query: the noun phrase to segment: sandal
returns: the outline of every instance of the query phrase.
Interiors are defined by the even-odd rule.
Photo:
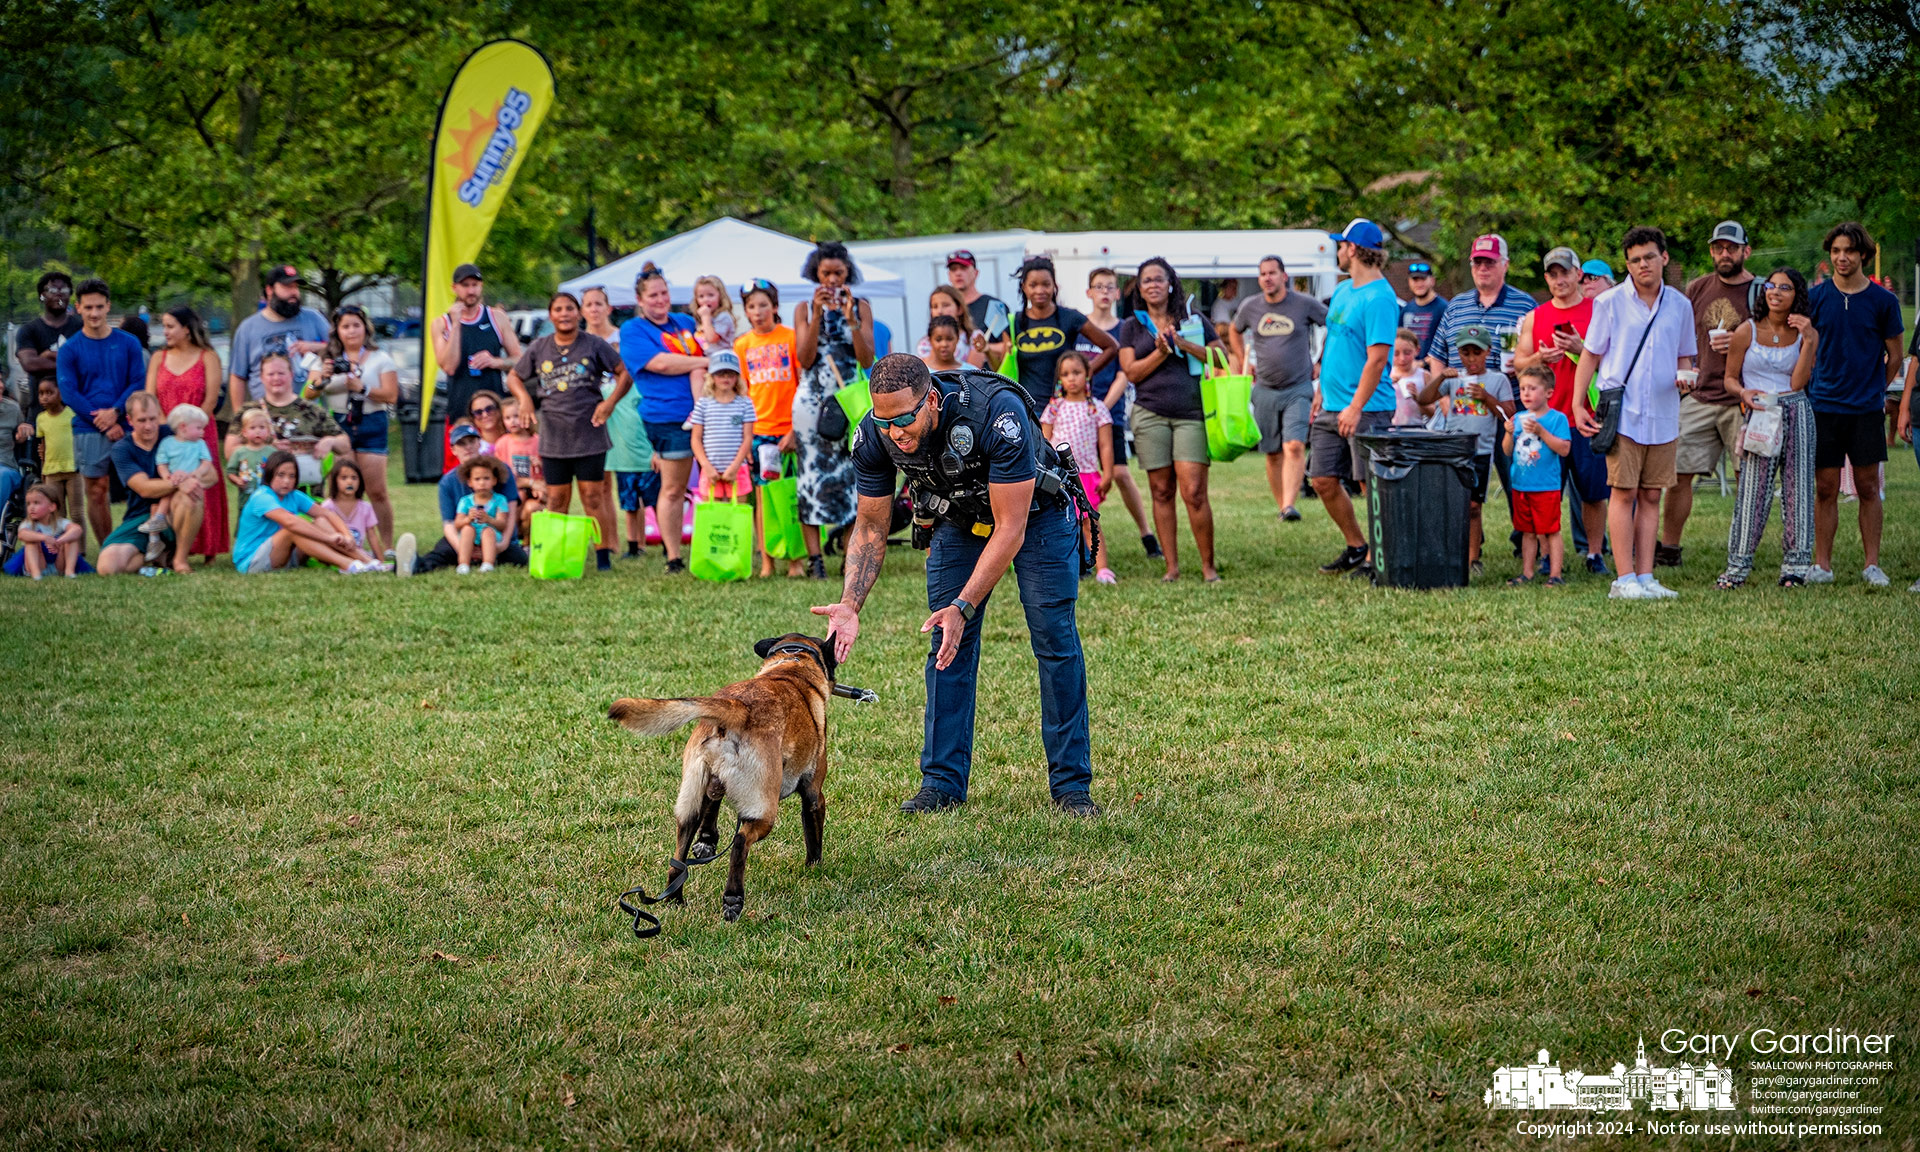
[[[1737,578],[1723,572],[1715,581],[1715,588],[1722,591],[1728,591],[1740,588],[1744,585],[1745,579]]]
[[[1553,587],[1564,586],[1566,580],[1561,576],[1551,576],[1546,579],[1546,586]]]
[[[1506,581],[1506,587],[1521,587],[1530,584],[1530,578],[1525,576],[1516,576]]]

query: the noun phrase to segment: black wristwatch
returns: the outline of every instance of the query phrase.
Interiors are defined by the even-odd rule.
[[[950,606],[958,610],[966,622],[972,622],[977,612],[976,606],[961,598],[957,597],[952,601]]]

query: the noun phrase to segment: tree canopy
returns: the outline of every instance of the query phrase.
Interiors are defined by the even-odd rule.
[[[1499,229],[1514,247],[1516,268],[1557,242],[1605,253],[1630,223],[1657,223],[1697,263],[1714,220],[1741,217],[1764,245],[1788,246],[1801,216],[1831,208],[1859,212],[1887,245],[1911,245],[1920,187],[1915,0],[1602,0],[1577,6],[1538,0],[1254,0],[1187,8],[1136,0],[986,0],[963,8],[917,0],[691,0],[669,12],[614,6],[592,12],[518,0],[480,6],[405,0],[15,0],[0,7],[0,169],[13,225],[58,229],[72,259],[140,292],[215,291],[249,307],[266,258],[320,270],[335,299],[370,277],[416,278],[429,139],[441,93],[468,50],[505,34],[534,42],[555,65],[559,101],[525,163],[485,255],[493,280],[536,293],[565,273],[725,213],[805,236],[854,238],[993,229],[1337,226],[1356,214],[1380,220],[1403,251],[1455,266],[1473,233]]]

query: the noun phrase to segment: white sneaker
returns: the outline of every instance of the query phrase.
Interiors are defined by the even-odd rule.
[[[1907,589],[1911,593],[1920,593],[1920,579],[1918,579]]]
[[[1642,581],[1642,588],[1645,598],[1652,599],[1674,599],[1679,597],[1679,593],[1661,584],[1658,580],[1648,576]]]
[[[467,564],[459,564],[456,569],[456,573],[460,575],[471,574],[471,567]]]
[[[490,563],[483,563],[478,570],[481,573],[486,573],[494,571],[495,566]]]
[[[1878,565],[1869,565],[1862,570],[1862,578],[1867,585],[1874,588],[1886,588],[1890,586],[1890,579],[1881,569]]]
[[[409,532],[401,535],[396,542],[395,554],[395,571],[398,576],[407,577],[413,575],[417,558],[417,542],[414,534]]]
[[[1631,575],[1618,578],[1612,582],[1608,595],[1610,599],[1637,600],[1648,598],[1646,591],[1637,578]]]
[[[141,531],[148,534],[157,534],[169,530],[169,522],[167,514],[163,511],[156,511],[151,513],[147,521],[142,524]]]
[[[1834,582],[1834,575],[1831,570],[1815,565],[1809,568],[1806,578],[1807,584],[1830,584]]]

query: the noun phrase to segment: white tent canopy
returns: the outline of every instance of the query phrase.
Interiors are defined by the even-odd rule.
[[[590,287],[604,287],[613,306],[635,306],[634,280],[645,263],[652,260],[666,276],[674,304],[691,305],[694,280],[703,275],[719,276],[737,302],[741,286],[758,277],[776,284],[784,305],[812,294],[813,285],[801,278],[800,271],[814,244],[729,217],[723,218],[647,247],[562,283],[559,289],[577,294]],[[853,287],[855,296],[896,298],[904,296],[904,281],[897,273],[860,263],[861,282]]]

